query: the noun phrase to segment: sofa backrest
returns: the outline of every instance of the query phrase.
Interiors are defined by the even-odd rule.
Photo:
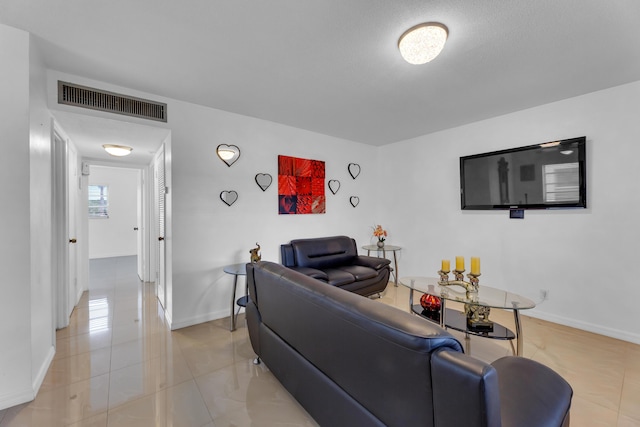
[[[446,331],[436,325],[398,309],[328,285],[278,264],[266,262],[247,265],[247,275],[250,297],[257,307],[263,327],[267,327],[331,379],[342,389],[367,408],[387,426],[419,425],[429,427],[434,425],[432,385],[430,358],[434,351],[444,348],[459,352],[463,350],[460,343]]]
[[[349,264],[358,253],[355,240],[347,236],[334,236],[329,237],[291,240],[290,244],[281,245],[282,262],[285,266],[292,267],[306,267],[320,269],[337,265],[342,265]]]

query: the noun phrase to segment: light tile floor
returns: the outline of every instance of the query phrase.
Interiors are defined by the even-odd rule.
[[[136,276],[135,256],[91,261],[90,287],[72,314],[70,326],[57,332],[57,353],[37,397],[33,402],[0,411],[0,427],[19,426],[216,426],[318,426],[278,382],[264,365],[252,365],[254,356],[242,315],[234,332],[228,331],[229,319],[222,319],[170,332],[151,285],[141,283]],[[574,390],[571,418],[573,426],[640,426],[640,346],[523,316],[523,328],[525,336],[524,355],[550,366],[568,380]],[[473,337],[469,343],[471,354],[488,362],[511,352],[508,343]],[[408,289],[391,284],[379,302],[408,310]],[[494,311],[491,318],[508,326],[513,322],[511,313]]]

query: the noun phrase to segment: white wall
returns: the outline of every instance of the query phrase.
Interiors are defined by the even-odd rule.
[[[49,70],[48,83],[50,105],[63,110],[71,108],[55,104],[57,79],[167,103],[169,122],[155,125],[171,129],[171,139],[165,143],[167,170],[167,226],[165,244],[167,252],[167,296],[166,313],[173,329],[228,316],[233,277],[222,272],[224,265],[249,261],[249,251],[258,241],[262,247],[262,259],[279,262],[279,245],[295,238],[345,234],[354,237],[360,246],[370,243],[371,226],[380,219],[379,201],[387,197],[376,190],[376,147],[330,137],[278,124],[179,101]],[[278,215],[277,192],[277,158],[279,154],[326,161],[326,180],[337,179],[343,185],[335,196],[326,187],[327,213],[319,215]],[[218,144],[234,144],[241,148],[241,158],[229,168],[214,154]],[[270,173],[275,181],[265,193],[256,185],[254,178],[257,173]],[[239,194],[239,200],[230,208],[220,201],[219,195],[222,190],[236,190]],[[87,114],[147,124],[144,120],[87,110]],[[359,163],[363,171],[355,181],[346,170],[349,163]],[[359,196],[360,204],[354,209],[349,203],[349,196]]]
[[[0,91],[3,95],[0,99],[0,130],[3,152],[0,158],[0,193],[2,200],[0,207],[0,234],[4,243],[0,246],[0,269],[2,276],[0,283],[0,337],[3,349],[0,353],[0,408],[26,401],[31,390],[31,342],[30,256],[29,125],[29,35],[24,32],[0,25]]]
[[[382,147],[379,152],[378,162],[388,173],[379,182],[388,198],[380,207],[396,243],[403,246],[402,275],[435,275],[443,258],[453,259],[454,255],[480,256],[482,260],[481,284],[504,288],[539,301],[539,289],[549,290],[549,298],[528,314],[548,320],[639,343],[636,318],[640,289],[634,274],[640,252],[640,223],[637,218],[640,207],[640,169],[637,165],[640,154],[640,120],[640,82],[613,88]],[[525,220],[510,220],[507,211],[461,211],[459,191],[459,156],[539,143],[583,135],[587,137],[588,209],[525,212]]]
[[[239,115],[179,102],[169,104],[172,133],[172,192],[173,213],[171,242],[173,253],[173,328],[181,327],[211,319],[228,316],[232,277],[222,271],[224,265],[249,261],[249,250],[257,242],[261,245],[262,259],[280,262],[279,245],[292,239],[344,234],[354,237],[360,245],[369,243],[370,227],[376,219],[379,194],[374,191],[376,148]],[[325,161],[326,179],[340,179],[342,186],[336,196],[326,189],[326,214],[302,215],[279,215],[277,192],[277,155],[286,155]],[[217,157],[215,151],[218,144],[235,144],[241,149],[241,157],[230,168]],[[257,173],[270,173],[275,181],[264,193],[253,180]],[[240,194],[237,202],[229,208],[218,198],[222,190],[235,190]],[[362,172],[355,181],[348,175],[347,167],[350,162],[361,164]],[[349,196],[360,197],[360,204],[354,209],[349,203]]]
[[[47,107],[46,90],[46,73],[38,51],[31,39],[30,52],[30,198],[31,282],[31,316],[32,384],[33,390],[39,389],[55,352],[56,339],[53,309],[54,292],[53,288],[52,247],[53,226],[52,219],[52,119]]]
[[[32,400],[52,357],[53,323],[51,303],[51,279],[50,248],[51,242],[50,201],[50,147],[47,136],[50,129],[49,118],[45,109],[44,72],[34,51],[30,58],[30,38],[27,32],[0,25],[0,118],[0,131],[3,151],[0,157],[0,233],[2,240],[0,247],[0,339],[2,343],[0,354],[0,409]]]
[[[111,257],[137,255],[137,233],[133,227],[139,227],[137,216],[137,192],[139,185],[140,170],[136,169],[90,165],[89,185],[108,185],[109,218],[101,219],[89,218],[89,259]],[[82,215],[88,215],[85,210]]]

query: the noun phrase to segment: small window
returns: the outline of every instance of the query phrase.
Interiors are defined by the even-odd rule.
[[[100,185],[88,185],[88,202],[89,218],[109,218],[108,211],[108,186]]]

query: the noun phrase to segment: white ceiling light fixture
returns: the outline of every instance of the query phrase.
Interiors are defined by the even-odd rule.
[[[121,145],[108,144],[104,144],[103,147],[107,153],[113,156],[115,156],[120,157],[130,155],[133,149],[134,148],[130,147]]]
[[[438,56],[443,48],[448,36],[448,30],[446,26],[440,23],[431,22],[419,24],[406,31],[400,38],[398,42],[398,47],[403,58],[410,64],[419,65],[429,62]]]

